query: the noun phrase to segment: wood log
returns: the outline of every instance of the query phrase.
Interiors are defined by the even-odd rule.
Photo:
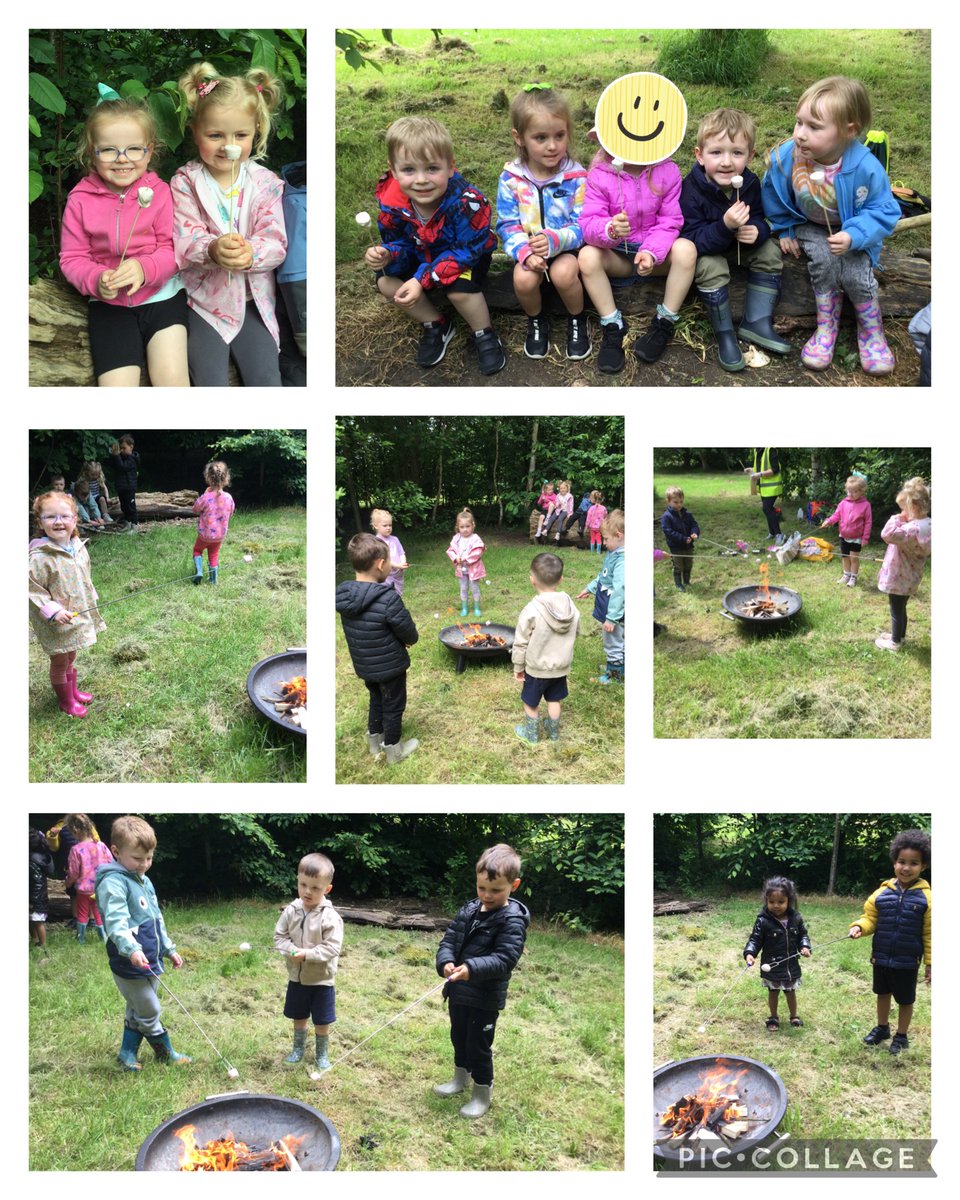
[[[433,931],[446,930],[452,918],[448,916],[432,916],[422,913],[400,913],[381,909],[369,910],[353,906],[338,905],[335,908],[345,922],[389,928]]]
[[[671,901],[654,904],[654,916],[669,915],[676,915],[706,910],[709,906],[709,902],[705,901],[693,900],[689,901]]]
[[[578,518],[570,528],[564,530],[560,540],[560,546],[579,545],[589,546],[589,538],[586,530],[582,541],[578,535],[579,525]],[[531,511],[529,523],[529,536],[532,541],[536,533],[541,513],[539,509],[535,508]],[[551,544],[556,545],[554,539],[556,527],[551,530]],[[550,550],[550,545],[544,543],[543,549]]]

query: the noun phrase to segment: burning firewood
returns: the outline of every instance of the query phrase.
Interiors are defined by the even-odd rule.
[[[181,1141],[183,1148],[179,1163],[179,1171],[301,1171],[301,1167],[293,1155],[293,1151],[303,1139],[289,1135],[261,1150],[254,1148],[235,1138],[231,1132],[225,1132],[222,1137],[210,1140],[202,1145],[196,1142],[196,1125],[186,1125],[173,1134]]]
[[[658,1133],[654,1141],[661,1145],[677,1146],[683,1141],[735,1139],[748,1131],[751,1121],[747,1104],[742,1101],[736,1087],[738,1080],[746,1073],[745,1069],[733,1075],[722,1066],[705,1072],[701,1078],[699,1090],[694,1094],[687,1094],[668,1106],[660,1118],[660,1128],[666,1136]]]
[[[480,625],[475,624],[464,627],[458,622],[456,626],[464,640],[463,645],[473,648],[487,648],[498,647],[506,645],[506,638],[485,632]]]
[[[753,617],[767,618],[779,615],[786,615],[789,607],[788,602],[777,602],[769,598],[758,597],[740,604],[740,611],[745,615]]]
[[[292,723],[306,729],[306,721],[307,682],[304,676],[297,676],[289,681],[283,681],[277,685],[276,692],[282,698],[278,700],[273,696],[261,696],[261,699],[273,704],[277,712],[290,718]]]

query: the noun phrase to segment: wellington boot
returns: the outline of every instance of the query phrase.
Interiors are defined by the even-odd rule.
[[[69,680],[65,680],[62,684],[51,684],[57,697],[60,710],[73,717],[84,718],[87,714],[87,709],[73,698],[73,687]]]
[[[699,290],[699,295],[706,305],[717,341],[719,362],[723,369],[733,372],[739,372],[745,368],[745,362],[735,333],[730,309],[728,288],[725,286],[711,291]]]
[[[738,337],[778,354],[789,354],[794,347],[778,335],[773,327],[771,319],[780,296],[781,280],[779,274],[754,271],[748,272],[743,319],[738,329]]]
[[[390,745],[384,744],[383,748],[386,756],[387,765],[393,765],[401,761],[413,753],[418,748],[419,743],[418,739],[409,739]]]
[[[88,693],[79,691],[77,687],[77,672],[75,668],[71,668],[66,671],[67,679],[71,686],[74,700],[77,704],[85,705],[89,703],[94,699],[93,695]]]
[[[382,733],[373,733],[367,732],[367,743],[369,752],[374,759],[378,759],[383,751],[383,737]]]
[[[474,1082],[471,1099],[459,1110],[461,1116],[468,1119],[473,1119],[484,1115],[489,1109],[491,1105],[493,1085],[482,1085]]]
[[[455,1066],[453,1078],[447,1083],[435,1085],[433,1089],[434,1094],[444,1098],[459,1094],[466,1090],[472,1081],[470,1073],[467,1069]]]
[[[548,740],[553,741],[558,741],[560,737],[559,731],[560,727],[560,718],[553,719],[546,716],[543,720],[543,728]]]
[[[202,564],[203,566],[203,560],[202,555],[194,555],[195,575],[192,581],[194,585],[198,585],[202,583],[203,575]]]
[[[158,1061],[165,1064],[184,1065],[190,1064],[192,1060],[189,1056],[179,1053],[172,1047],[168,1032],[164,1029],[161,1034],[147,1038],[154,1051]]]
[[[296,1064],[302,1061],[305,1053],[307,1030],[300,1030],[294,1029],[293,1034],[293,1047],[291,1051],[283,1060],[284,1063],[292,1064]]]
[[[126,1071],[139,1072],[142,1068],[137,1058],[137,1051],[143,1039],[142,1033],[125,1025],[121,1046],[116,1059]]]
[[[316,1067],[320,1070],[329,1070],[331,1065],[328,1057],[329,1039],[329,1035],[315,1035],[315,1061]]]

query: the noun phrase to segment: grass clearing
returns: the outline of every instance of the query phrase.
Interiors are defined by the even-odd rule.
[[[930,992],[920,981],[910,1032],[910,1048],[895,1058],[884,1048],[865,1047],[861,1040],[876,1023],[876,1004],[871,990],[870,939],[840,942],[818,953],[817,945],[841,937],[862,910],[862,897],[802,896],[800,906],[813,946],[813,957],[803,960],[802,984],[797,993],[798,1012],[805,1023],[799,1030],[788,1026],[786,999],[780,999],[780,1031],[768,1033],[764,1024],[768,1012],[766,992],[758,980],[759,965],[745,974],[701,1035],[697,1030],[743,968],[742,952],[759,908],[756,896],[736,896],[720,900],[696,919],[709,936],[692,942],[684,933],[682,919],[667,917],[654,918],[654,1063],[708,1054],[745,1056],[768,1064],[782,1077],[788,1093],[788,1109],[778,1129],[798,1138],[929,1138],[931,1053]]]
[[[439,630],[460,620],[459,583],[444,552],[449,540],[443,533],[413,535],[399,531],[411,568],[406,574],[404,600],[421,637],[410,653],[403,738],[417,737],[421,744],[412,756],[389,769],[369,756],[366,744],[368,692],[354,673],[340,620],[336,617],[337,707],[337,781],[343,783],[583,783],[616,781],[623,778],[623,686],[593,683],[604,660],[600,624],[592,618],[593,598],[576,602],[581,616],[580,631],[563,711],[559,743],[523,744],[513,732],[522,715],[521,684],[515,680],[508,657],[469,664],[464,674],[456,675],[456,658],[438,641]],[[486,620],[515,626],[520,611],[534,594],[529,582],[530,561],[539,549],[521,535],[480,531],[488,548],[484,557],[489,584],[481,582],[481,626]],[[566,574],[560,588],[575,596],[599,571],[603,557],[565,547],[561,552]],[[350,564],[342,561],[337,564],[337,581],[353,577]]]
[[[931,713],[931,592],[928,576],[908,605],[907,641],[898,654],[877,650],[872,640],[890,625],[888,598],[875,587],[881,560],[886,547],[878,538],[883,522],[876,513],[873,533],[863,555],[858,586],[851,590],[836,582],[842,569],[838,553],[830,563],[791,563],[781,568],[774,556],[758,556],[770,566],[770,583],[788,586],[802,594],[803,609],[784,632],[754,632],[720,616],[722,595],[736,586],[758,583],[757,557],[720,557],[719,547],[701,541],[694,560],[691,585],[684,594],[674,588],[669,561],[656,567],[655,618],[667,627],[654,643],[654,728],[656,737],[829,738],[929,738]],[[657,498],[671,483],[683,487],[686,507],[694,514],[705,538],[729,547],[739,538],[755,548],[771,544],[758,497],[751,497],[744,476],[710,471],[653,476]],[[797,504],[783,500],[783,529],[793,531]],[[666,506],[658,500],[654,512],[656,546],[666,546],[658,520]],[[835,527],[820,532],[839,549]]]
[[[95,645],[78,653],[79,687],[96,695],[85,719],[72,719],[58,711],[48,676],[49,659],[30,633],[30,777],[32,781],[145,782],[304,782],[306,777],[306,745],[272,726],[254,711],[246,692],[246,675],[258,659],[304,642],[306,628],[305,509],[292,507],[236,513],[220,557],[221,572],[215,588],[205,582],[198,587],[185,579],[102,611],[107,626]],[[94,583],[103,603],[193,571],[194,520],[142,524],[137,535],[100,535],[88,542]],[[243,562],[245,552],[253,555],[253,563]]]
[[[623,940],[612,936],[576,935],[550,928],[532,928],[496,1032],[494,1103],[488,1116],[474,1123],[458,1117],[459,1101],[433,1097],[431,1086],[448,1078],[452,1063],[447,1015],[438,993],[381,1033],[319,1083],[310,1082],[306,1068],[281,1064],[291,1045],[291,1022],[281,1016],[287,971],[271,944],[277,904],[242,900],[192,906],[166,905],[164,919],[187,965],[164,978],[221,1052],[241,1071],[236,1087],[303,1100],[327,1114],[343,1142],[339,1170],[623,1170],[624,1003]],[[161,987],[165,1021],[176,1049],[195,1057],[189,1068],[163,1069],[144,1043],[140,1076],[123,1073],[114,1059],[122,1030],[122,1004],[98,939],[80,947],[66,929],[50,927],[46,964],[32,951],[30,969],[30,1166],[32,1170],[131,1170],[141,1141],[167,1117],[231,1086],[221,1062]],[[438,982],[432,962],[441,936],[349,925],[337,981],[338,1020],[331,1034],[331,1061]],[[70,1096],[70,1120],[63,1120],[63,1095]],[[359,1144],[363,1135],[379,1143],[374,1150]],[[254,944],[251,952],[237,950],[243,940]]]

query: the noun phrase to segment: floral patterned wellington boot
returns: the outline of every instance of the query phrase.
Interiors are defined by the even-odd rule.
[[[824,370],[831,364],[838,332],[843,298],[843,293],[838,291],[824,294],[815,294],[817,309],[817,329],[804,346],[801,355],[802,364],[811,370]]]
[[[858,346],[862,369],[869,375],[880,376],[892,373],[895,367],[895,358],[886,341],[883,329],[882,316],[877,296],[868,301],[854,305],[858,326]]]

